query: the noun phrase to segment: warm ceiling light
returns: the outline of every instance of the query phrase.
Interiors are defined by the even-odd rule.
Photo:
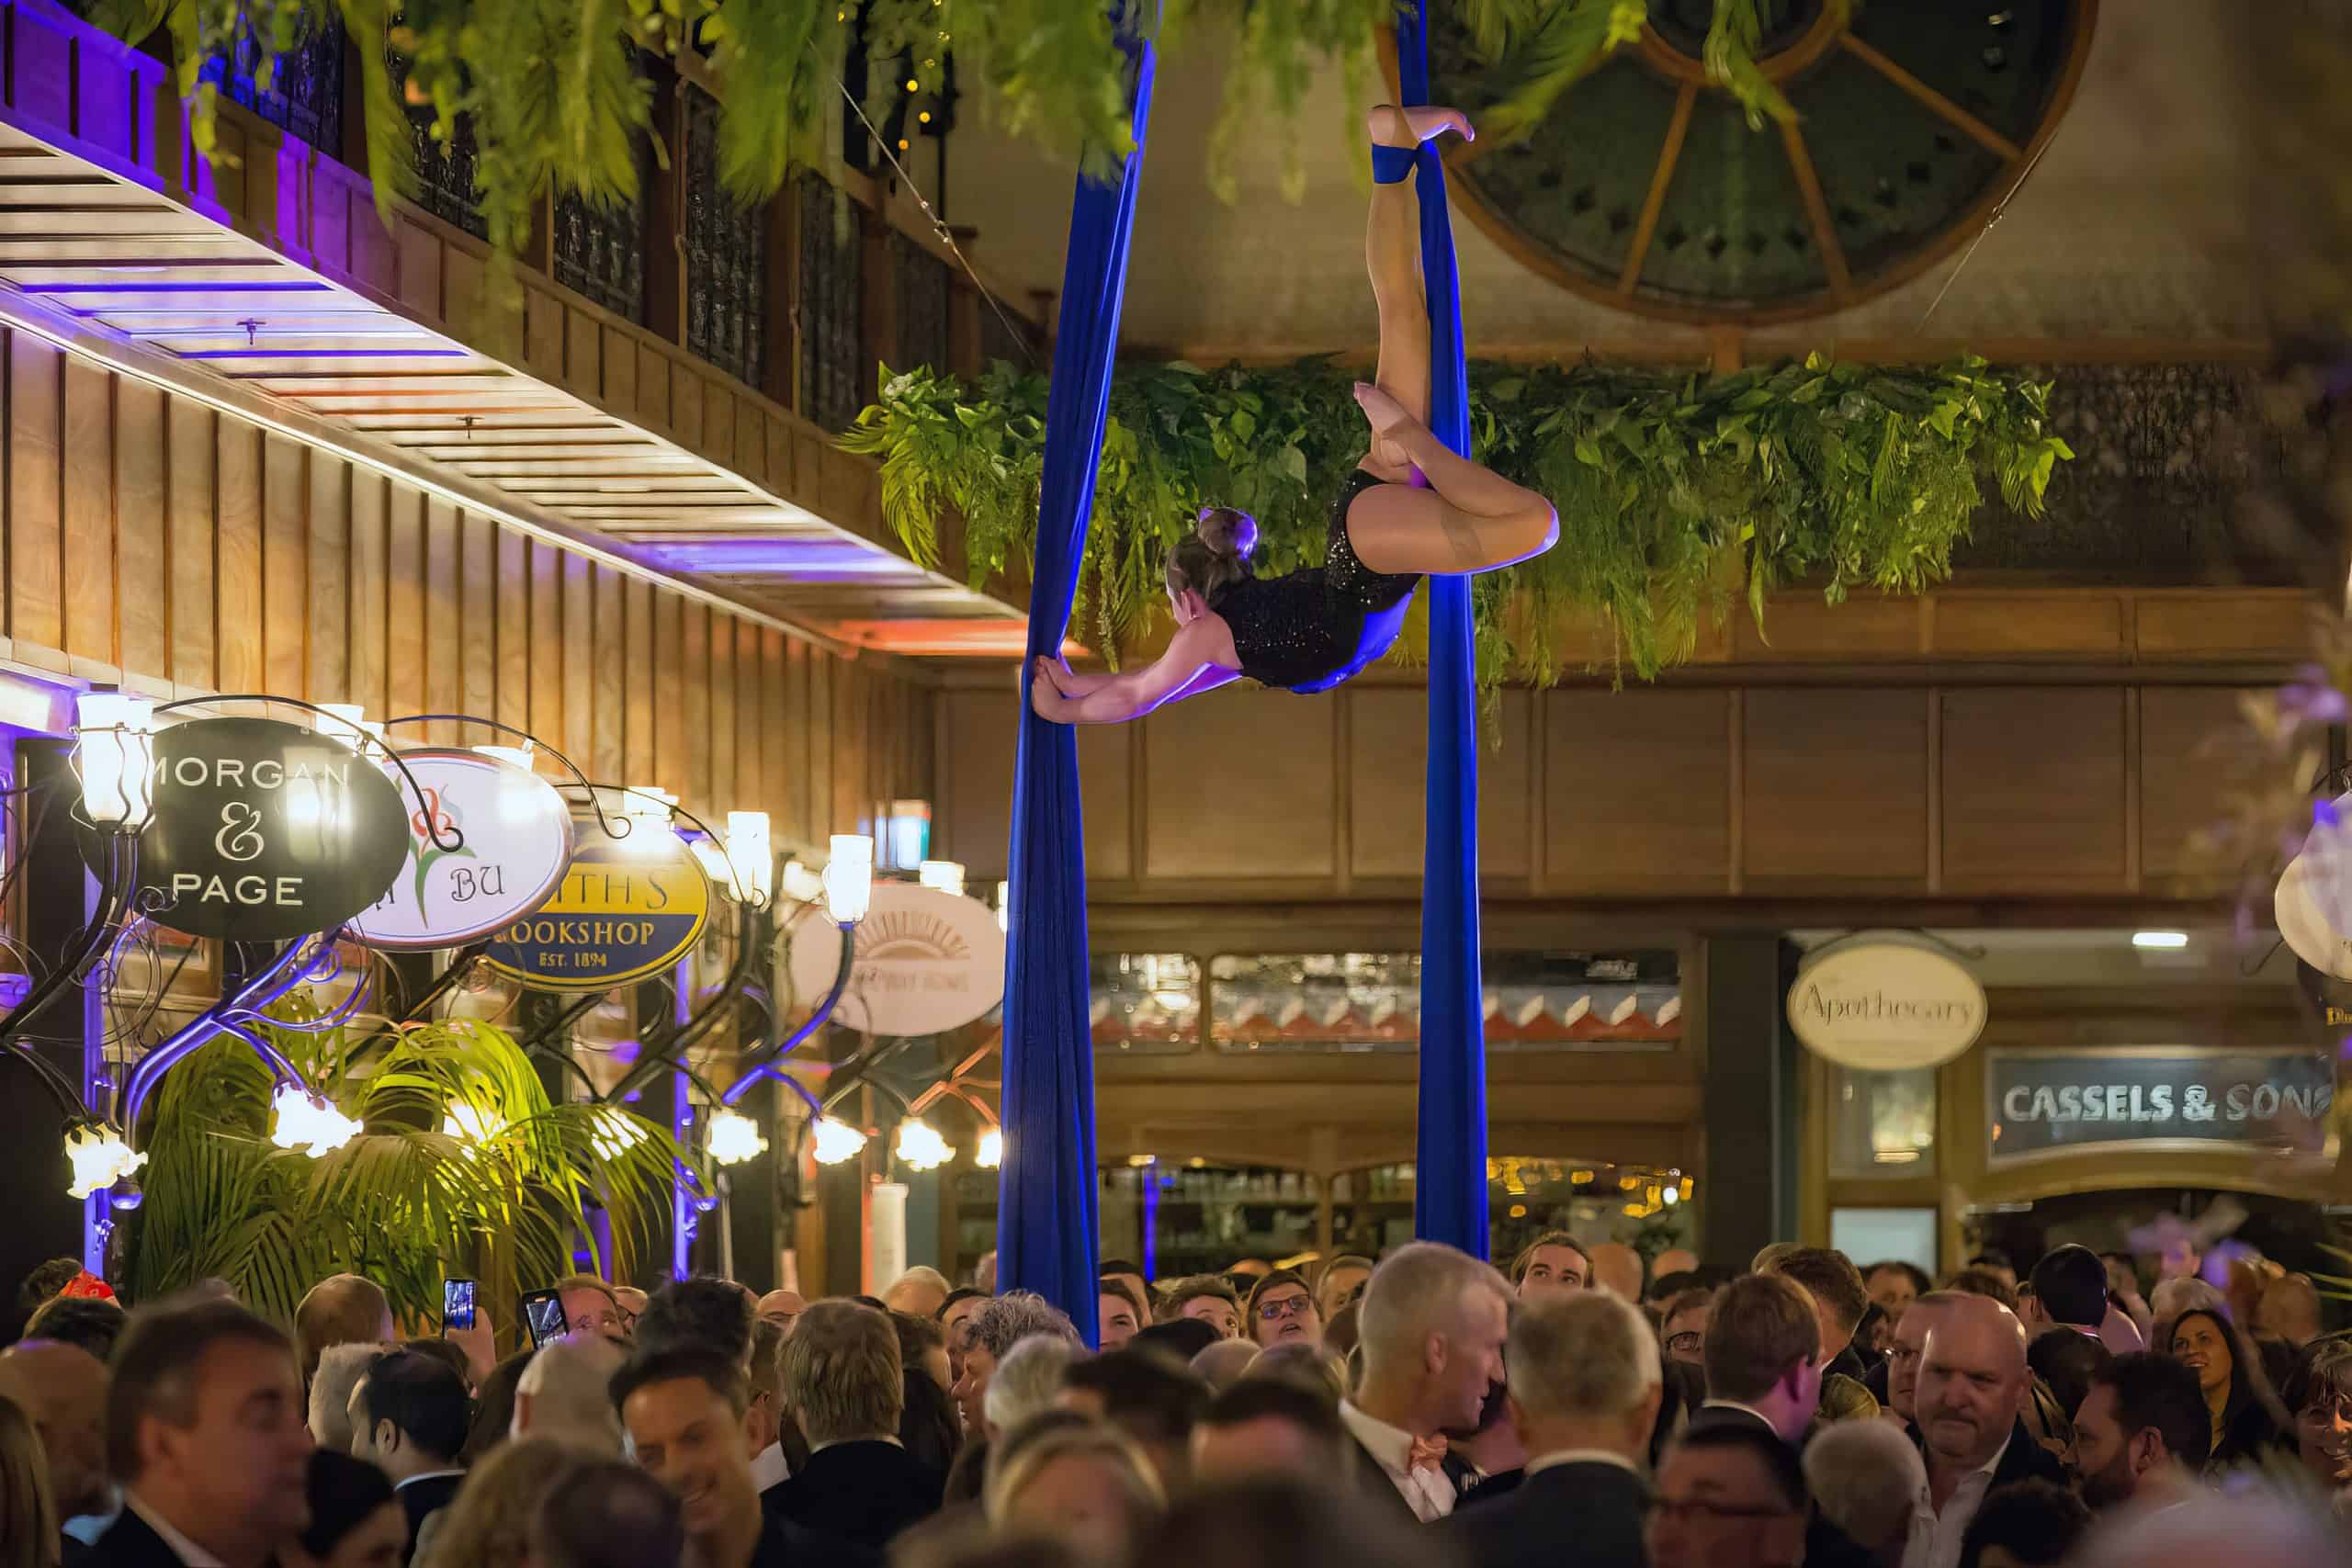
[[[942,860],[925,860],[919,864],[918,882],[922,886],[961,897],[965,889],[965,867],[959,863]]]
[[[66,1150],[74,1175],[68,1188],[68,1196],[78,1201],[110,1187],[145,1164],[146,1156],[132,1151],[120,1133],[107,1124],[85,1122],[73,1128],[66,1138]]]
[[[793,903],[803,905],[815,904],[825,897],[825,885],[822,875],[807,863],[796,858],[786,863],[783,873],[783,886],[785,897]]]
[[[741,897],[751,902],[764,904],[770,899],[774,886],[774,859],[768,814],[761,811],[729,811],[726,825],[726,852]]]
[[[2150,930],[2135,931],[2131,941],[2135,948],[2146,950],[2181,950],[2190,945],[2188,932],[2177,931]]]
[[[344,1115],[325,1098],[293,1083],[281,1083],[274,1094],[272,1140],[280,1148],[301,1149],[314,1159],[342,1146],[361,1132],[360,1123]]]
[[[930,1170],[945,1164],[954,1157],[956,1150],[946,1143],[938,1132],[918,1117],[900,1123],[895,1153],[899,1160],[917,1171]]]
[[[991,1127],[981,1134],[975,1153],[975,1164],[981,1168],[996,1168],[1001,1167],[1003,1149],[1003,1137],[1001,1128]]]
[[[868,1140],[867,1134],[858,1128],[831,1117],[820,1117],[813,1125],[814,1142],[814,1158],[821,1165],[835,1165],[855,1158],[863,1150]]]
[[[707,1149],[713,1160],[723,1165],[741,1164],[767,1150],[768,1142],[752,1119],[731,1110],[721,1109],[714,1111],[709,1119],[707,1130]]]
[[[833,835],[831,840],[831,858],[824,875],[830,916],[837,925],[852,926],[864,919],[870,904],[873,870],[874,840],[864,835]]]

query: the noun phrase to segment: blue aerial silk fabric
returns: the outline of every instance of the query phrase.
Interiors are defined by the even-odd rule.
[[[1448,1243],[1483,1259],[1489,1247],[1477,821],[1478,732],[1469,576],[1432,576],[1427,585],[1429,637],[1426,822],[1415,1226],[1417,1237]],[[1430,428],[1439,440],[1463,457],[1470,454],[1470,427],[1458,276],[1442,163],[1433,148],[1423,146],[1418,156],[1417,182],[1425,291],[1430,317],[1431,389]],[[1430,90],[1424,1],[1401,16],[1396,34],[1402,104],[1426,105]]]
[[[1097,1343],[1097,1221],[1092,1052],[1083,840],[1075,729],[1041,719],[1028,707],[1030,665],[1037,656],[1057,654],[1069,626],[1091,513],[1119,327],[1153,74],[1152,49],[1130,34],[1126,41],[1134,62],[1134,148],[1108,184],[1080,176],[1070,228],[1051,382],[1013,801],[1010,863],[1011,912],[1002,1036],[1004,1150],[1000,1179],[998,1285],[1036,1292],[1068,1314],[1090,1345]]]

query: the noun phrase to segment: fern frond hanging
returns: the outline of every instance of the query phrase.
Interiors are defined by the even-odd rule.
[[[1552,681],[1565,671],[1559,634],[1572,616],[1602,618],[1623,662],[1644,678],[1691,656],[1702,616],[1722,614],[1736,582],[1759,623],[1771,591],[1811,580],[1833,604],[1856,585],[1914,593],[1946,577],[1990,477],[2015,507],[2037,513],[2053,465],[2072,453],[2046,426],[2046,386],[1970,359],[1939,370],[1838,366],[1818,358],[1718,377],[1602,367],[1472,367],[1472,429],[1479,460],[1550,498],[1561,515],[1560,542],[1544,557],[1478,580],[1481,679]],[[1259,518],[1261,574],[1283,573],[1322,558],[1329,503],[1366,446],[1346,372],[1321,358],[1268,369],[1155,364],[1125,367],[1113,383],[1083,581],[1106,656],[1141,637],[1158,606],[1160,566],[1204,503],[1238,505]],[[882,375],[879,395],[841,443],[880,460],[885,514],[918,560],[936,561],[940,528],[959,526],[973,581],[1026,564],[1035,538],[1046,382],[999,364],[975,387],[927,370]]]

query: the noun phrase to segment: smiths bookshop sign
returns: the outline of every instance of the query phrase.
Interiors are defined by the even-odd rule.
[[[2284,1150],[2314,1151],[2323,1147],[2334,1082],[2328,1055],[2306,1051],[2244,1052],[2171,1047],[2130,1047],[2065,1051],[1996,1050],[1988,1054],[1988,1141],[1994,1163],[2090,1148],[2251,1145]]]
[[[704,928],[709,907],[708,883],[683,840],[665,827],[639,826],[625,838],[607,837],[593,816],[575,820],[575,851],[554,896],[537,910],[507,926],[486,952],[492,967],[532,987],[560,990],[599,990],[659,974],[693,949]]]

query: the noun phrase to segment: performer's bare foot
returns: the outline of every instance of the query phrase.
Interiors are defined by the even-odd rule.
[[[1366,124],[1370,139],[1376,145],[1414,148],[1451,130],[1467,141],[1475,141],[1476,132],[1464,112],[1447,107],[1428,106],[1403,108],[1385,104],[1370,109]]]

